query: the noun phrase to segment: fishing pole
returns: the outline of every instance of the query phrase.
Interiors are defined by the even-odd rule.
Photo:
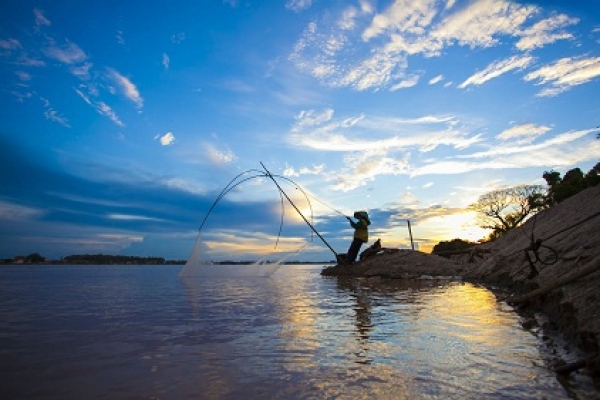
[[[319,233],[314,227],[306,218],[281,187],[274,177],[262,162],[259,162],[265,171],[267,176],[272,180],[277,187],[280,192],[285,196],[288,201],[295,209],[302,218],[312,230],[323,242],[334,254],[337,259],[338,255],[336,252]]]
[[[346,217],[348,216],[344,213],[327,204],[321,200],[314,196],[310,194],[308,194],[308,196],[320,203],[326,207],[339,214],[342,216]]]

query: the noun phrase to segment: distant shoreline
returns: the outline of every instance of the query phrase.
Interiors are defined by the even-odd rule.
[[[170,266],[184,266],[187,260],[170,260],[163,263],[159,263],[129,262],[125,263],[113,262],[98,263],[90,262],[82,262],[78,263],[70,262],[65,262],[58,260],[60,261],[50,261],[34,263],[14,262],[0,262],[0,268],[4,266],[84,266],[94,266],[98,265],[117,266],[155,266],[159,265]],[[335,261],[288,261],[280,264],[284,265],[324,265],[335,264]],[[257,261],[243,261],[239,262],[231,261],[222,261],[220,262],[213,262],[207,264],[216,265],[252,265]],[[266,262],[266,264],[274,264],[277,262]]]

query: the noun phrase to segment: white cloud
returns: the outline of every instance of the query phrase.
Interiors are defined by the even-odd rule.
[[[368,151],[352,153],[345,157],[345,169],[335,174],[331,186],[333,190],[349,191],[373,181],[377,177],[381,175],[398,175],[407,173],[409,164],[407,157],[395,157],[387,155],[386,151],[381,149],[369,149]]]
[[[296,121],[296,126],[299,127],[320,125],[332,119],[333,118],[334,110],[332,109],[325,109],[322,113],[318,114],[313,110],[302,111],[295,117]]]
[[[286,166],[283,172],[283,176],[288,177],[298,177],[304,175],[321,175],[325,168],[324,163],[319,165],[315,165],[311,167],[303,167],[297,170],[290,166]]]
[[[237,156],[230,149],[226,148],[224,150],[220,150],[211,144],[205,143],[204,147],[206,155],[209,161],[214,164],[217,165],[229,164],[237,159]]]
[[[452,46],[468,46],[472,48],[485,48],[504,45],[507,37],[521,50],[532,50],[563,39],[572,39],[572,35],[564,31],[566,27],[578,23],[577,19],[561,14],[540,20],[541,8],[512,1],[492,0],[478,0],[459,5],[453,1],[425,0],[417,2],[409,0],[397,0],[381,12],[374,14],[371,4],[364,1],[360,11],[352,5],[343,10],[337,24],[321,26],[318,21],[312,21],[305,30],[289,58],[297,68],[320,80],[325,85],[333,87],[351,87],[357,90],[379,90],[384,87],[392,91],[415,85],[415,76],[406,79],[409,57],[416,55],[435,57],[443,55],[444,48]],[[521,70],[531,65],[534,60],[532,56],[525,54],[497,61],[462,83],[462,87],[481,84],[512,70]],[[536,17],[539,21],[527,27]]]
[[[398,0],[393,3],[383,12],[377,15],[373,18],[369,27],[365,29],[362,35],[363,40],[367,41],[389,32],[402,32],[419,35],[424,33],[424,28],[430,25],[437,11],[435,0],[424,0],[416,2],[411,0]]]
[[[390,91],[395,91],[400,89],[409,88],[417,85],[420,79],[420,75],[409,75],[399,82],[390,87]]]
[[[516,43],[516,47],[520,50],[525,51],[541,47],[547,44],[553,43],[558,40],[573,39],[573,35],[567,32],[554,32],[558,29],[577,24],[580,20],[563,14],[559,14],[538,22],[531,27],[523,30],[518,34],[523,37]]]
[[[431,85],[435,84],[443,80],[443,75],[440,74],[435,77],[431,79],[430,79],[428,83]]]
[[[542,67],[528,74],[523,79],[527,81],[538,80],[538,85],[549,85],[537,95],[541,97],[554,96],[568,90],[572,87],[586,83],[600,76],[600,57],[590,57],[586,58],[582,57],[576,58],[567,57]]]
[[[508,169],[541,168],[549,166],[564,167],[574,166],[583,162],[597,159],[600,149],[600,142],[596,140],[586,140],[585,137],[596,130],[566,132],[542,143],[526,146],[519,146],[499,147],[487,152],[482,152],[464,156],[458,156],[454,159],[432,160],[423,165],[417,166],[411,169],[411,176],[459,174],[490,169]],[[473,159],[468,162],[464,159]]]
[[[427,116],[413,119],[385,118],[367,117],[363,115],[337,120],[333,118],[333,110],[329,109],[321,114],[311,111],[303,111],[297,118],[296,124],[291,130],[289,138],[290,143],[296,146],[317,150],[338,152],[371,150],[384,148],[389,149],[397,149],[416,148],[420,151],[427,152],[432,150],[439,146],[449,146],[459,149],[464,149],[481,140],[479,135],[467,135],[452,128],[458,122],[452,117]]]
[[[159,140],[162,146],[166,146],[171,145],[175,142],[175,137],[172,132],[168,132],[163,135],[163,136],[158,135],[154,138],[158,140]]]
[[[552,128],[546,126],[533,124],[534,123],[528,123],[515,126],[498,134],[495,138],[502,140],[508,140],[517,139],[521,142],[530,142],[539,136],[544,134],[552,129]]]
[[[112,68],[108,68],[108,74],[111,79],[120,87],[123,94],[130,100],[135,103],[137,108],[140,109],[143,107],[143,103],[144,101],[139,92],[136,86],[126,77],[120,74],[119,72]]]
[[[511,35],[521,27],[536,11],[535,7],[521,5],[513,2],[490,0],[480,0],[469,3],[470,5],[450,15],[434,28],[430,35],[434,38],[449,44],[453,42],[473,48],[478,47],[490,47],[499,43],[498,35]]]
[[[109,219],[115,220],[132,221],[156,221],[160,222],[165,220],[158,218],[139,215],[123,214],[108,214],[105,216]]]
[[[521,70],[533,63],[535,59],[531,56],[527,55],[517,55],[507,59],[499,60],[492,63],[483,70],[474,74],[458,86],[460,88],[464,88],[470,85],[480,85],[488,81],[513,70]]]
[[[120,120],[116,113],[112,110],[112,108],[105,103],[101,101],[100,101],[95,104],[95,106],[96,110],[102,115],[106,116],[119,126],[123,127],[124,125]]]
[[[167,53],[163,53],[162,58],[162,64],[165,69],[169,69],[170,63],[170,58]]]

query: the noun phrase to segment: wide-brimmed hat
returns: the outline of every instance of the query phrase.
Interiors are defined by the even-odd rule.
[[[370,222],[368,214],[366,211],[357,211],[354,213],[354,217],[366,220],[367,224],[370,225]]]

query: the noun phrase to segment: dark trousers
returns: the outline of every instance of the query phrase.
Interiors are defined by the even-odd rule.
[[[364,242],[360,239],[356,238],[354,238],[349,248],[347,253],[346,258],[347,263],[354,263],[361,247]]]

